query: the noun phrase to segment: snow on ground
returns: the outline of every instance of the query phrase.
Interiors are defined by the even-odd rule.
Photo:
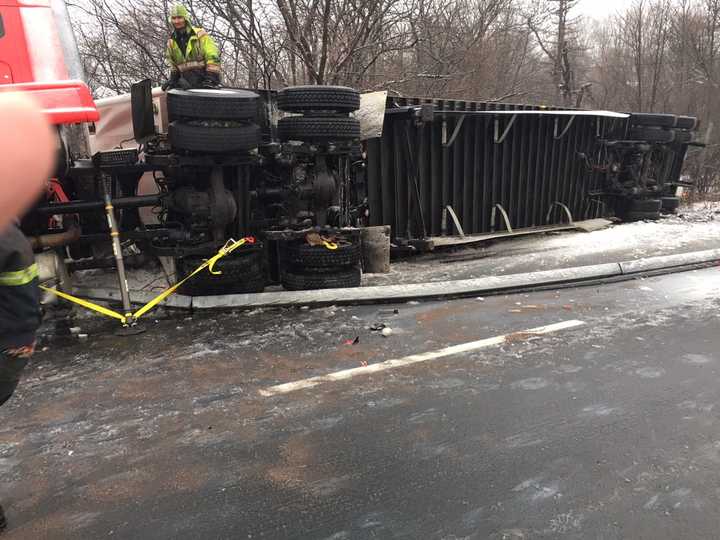
[[[167,288],[169,284],[160,264],[155,262],[142,268],[126,268],[128,286],[131,290],[151,292],[155,291],[159,292]],[[95,269],[76,272],[73,276],[74,285],[91,288],[118,288],[118,279],[115,269]]]
[[[587,233],[570,233],[525,240],[527,247],[537,249],[541,257],[543,251],[562,250],[565,260],[572,260],[578,256],[593,253],[615,253],[632,254],[633,258],[655,255],[659,252],[675,252],[704,241],[717,241],[720,245],[720,213],[715,221],[715,214],[698,215],[699,211],[665,218],[659,221],[646,221],[616,225],[606,229]],[[503,249],[498,245],[498,252]]]
[[[699,203],[682,209],[678,215],[665,217],[658,222],[641,222],[615,225],[607,229],[589,233],[577,232],[560,233],[500,241],[487,246],[421,256],[393,263],[389,274],[364,275],[363,285],[386,285],[473,278],[489,275],[507,274],[629,260],[653,256],[720,248],[720,203]],[[128,270],[128,281],[131,290],[160,291],[167,287],[167,281],[158,263],[145,268]],[[117,288],[117,278],[114,270],[92,270],[75,273],[74,279],[77,286]]]
[[[486,247],[475,248],[442,255],[438,253],[393,264],[389,275],[366,275],[363,282],[367,285],[401,284],[474,278],[489,275],[508,274],[630,260],[654,256],[720,248],[720,204],[711,205],[704,204],[682,209],[678,215],[668,216],[658,221],[621,224],[590,233],[578,232],[558,233],[496,242]]]
[[[696,219],[697,220],[720,219],[720,202],[713,202],[708,201],[704,202],[698,202],[681,208],[679,214],[690,220]]]

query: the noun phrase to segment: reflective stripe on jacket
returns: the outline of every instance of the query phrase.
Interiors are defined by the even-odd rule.
[[[39,276],[37,264],[34,263],[26,268],[20,269],[22,270],[12,271],[0,272],[0,286],[13,287],[17,287],[27,285]]]

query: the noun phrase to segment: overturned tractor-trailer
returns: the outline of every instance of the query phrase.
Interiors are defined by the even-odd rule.
[[[499,230],[515,234],[527,234],[577,220],[615,216],[627,221],[659,218],[661,212],[673,212],[679,205],[676,188],[687,184],[681,181],[681,171],[689,145],[700,145],[697,135],[698,123],[696,118],[666,114],[626,114],[604,111],[565,110],[533,106],[450,100],[388,98],[382,137],[367,141],[367,189],[370,225],[389,224],[397,238],[433,240],[436,245],[453,244],[445,235],[484,235]]]
[[[273,282],[291,290],[359,286],[361,274],[361,230],[370,225],[390,225],[393,245],[406,252],[429,249],[500,230],[505,234],[522,234],[560,228],[569,222],[613,215],[625,220],[652,219],[677,207],[682,165],[689,145],[697,144],[698,120],[684,116],[556,109],[521,105],[363,95],[347,87],[307,86],[260,92],[225,88],[159,92],[146,81],[134,86],[131,93],[132,138],[97,145],[92,157],[69,154],[57,177],[63,199],[41,200],[24,221],[25,234],[36,238],[59,233],[79,222],[80,234],[73,234],[61,252],[79,268],[107,265],[108,228],[104,213],[106,195],[116,210],[124,249],[174,261],[178,279],[190,272],[232,238],[252,237],[256,239],[217,263],[221,274],[201,273],[183,286],[183,293],[195,295],[258,292]],[[122,97],[108,103],[97,102],[102,115],[125,102]],[[111,129],[101,121],[94,127],[97,138]]]

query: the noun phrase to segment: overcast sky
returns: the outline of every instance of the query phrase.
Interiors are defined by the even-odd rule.
[[[580,14],[591,17],[602,19],[610,15],[613,15],[622,10],[629,2],[628,0],[582,0],[575,9],[576,14]]]

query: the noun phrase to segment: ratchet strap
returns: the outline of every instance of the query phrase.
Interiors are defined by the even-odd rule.
[[[212,257],[205,261],[187,276],[161,293],[128,317],[124,315],[108,308],[89,301],[84,299],[79,298],[56,289],[40,286],[41,289],[85,308],[118,320],[123,324],[128,324],[128,319],[136,320],[151,310],[168,297],[177,291],[177,289],[190,279],[207,268],[210,273],[214,275],[219,275],[223,272],[219,270],[215,270],[214,266],[219,260],[246,244],[254,244],[256,240],[252,237],[246,237],[236,241],[231,239]]]

